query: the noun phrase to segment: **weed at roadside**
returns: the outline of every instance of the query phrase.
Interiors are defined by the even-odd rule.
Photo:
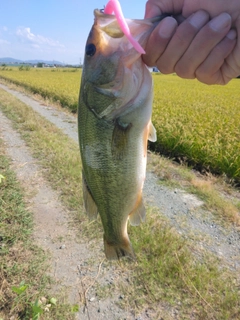
[[[233,201],[223,196],[224,191],[224,186],[228,193],[233,192],[233,188],[228,184],[223,181],[223,179],[212,176],[211,175],[198,177],[184,165],[175,164],[169,160],[168,161],[156,154],[151,153],[149,159],[149,166],[159,178],[161,183],[173,188],[180,188],[197,195],[200,199],[204,201],[204,207],[214,213],[216,219],[223,223],[232,223],[237,226],[240,226],[240,215],[239,208],[236,201]]]
[[[33,244],[32,237],[33,221],[32,214],[26,210],[22,192],[19,184],[16,179],[15,174],[10,169],[9,159],[4,154],[3,143],[0,139],[0,170],[4,178],[0,185],[0,282],[0,318],[7,320],[13,317],[16,319],[40,319],[40,315],[44,316],[44,320],[51,319],[73,319],[73,315],[71,312],[70,307],[65,304],[62,298],[54,304],[53,297],[49,296],[48,289],[51,283],[51,279],[46,275],[48,267],[46,262],[47,256],[40,248]],[[48,302],[44,309],[39,307],[37,301],[42,297],[46,297]],[[52,305],[47,309],[48,304]]]
[[[240,316],[239,291],[237,287],[237,280],[231,277],[230,273],[219,266],[217,259],[203,252],[204,257],[199,261],[191,252],[191,246],[169,226],[157,210],[149,208],[147,223],[137,228],[131,227],[130,232],[131,237],[138,258],[136,263],[132,266],[128,266],[133,272],[131,280],[131,285],[124,289],[127,291],[126,297],[132,308],[138,309],[141,306],[147,308],[150,306],[156,311],[156,319],[160,318],[161,314],[157,312],[157,306],[162,304],[164,300],[170,306],[178,305],[177,309],[181,319],[188,319],[192,318],[197,319],[236,319]]]

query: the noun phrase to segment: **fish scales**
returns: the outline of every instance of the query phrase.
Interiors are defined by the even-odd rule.
[[[142,190],[145,177],[147,152],[147,140],[156,140],[156,133],[151,123],[152,101],[152,78],[148,70],[142,61],[141,56],[131,45],[121,31],[114,16],[105,14],[95,9],[95,20],[87,41],[79,99],[78,114],[79,141],[83,170],[83,190],[85,207],[89,216],[94,219],[99,212],[104,230],[104,248],[107,259],[116,259],[124,256],[135,257],[127,232],[128,218],[131,224],[137,225],[145,219],[145,210],[142,199]],[[144,47],[150,33],[156,24],[156,20],[128,20],[128,24],[133,35],[140,43]]]

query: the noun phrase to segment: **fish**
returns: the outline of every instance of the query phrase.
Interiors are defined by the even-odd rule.
[[[146,173],[147,151],[148,140],[156,142],[156,131],[151,121],[153,93],[153,86],[151,73],[143,62],[140,53],[136,51],[119,26],[115,16],[96,9],[94,13],[94,22],[86,43],[78,106],[78,127],[80,151],[82,164],[82,173],[83,195],[85,209],[90,219],[96,219],[98,214],[100,215],[104,233],[104,251],[107,259],[112,260],[124,257],[135,259],[135,254],[127,233],[128,219],[131,225],[136,226],[145,221],[146,213],[142,195],[142,191]],[[141,46],[145,48],[149,36],[157,24],[163,17],[159,16],[151,19],[125,19],[128,25],[132,35]]]

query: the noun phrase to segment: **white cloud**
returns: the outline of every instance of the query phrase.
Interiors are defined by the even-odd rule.
[[[8,32],[8,28],[5,26],[4,25],[2,29],[4,29],[2,30],[6,32],[7,30]]]
[[[64,45],[63,45],[58,41],[48,38],[44,37],[40,35],[36,35],[31,32],[30,28],[26,27],[19,27],[16,32],[17,37],[19,38],[21,42],[26,43],[30,43],[34,48],[38,48],[42,46],[46,47],[63,48],[64,48]]]

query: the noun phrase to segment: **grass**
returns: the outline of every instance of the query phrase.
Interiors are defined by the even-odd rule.
[[[192,252],[197,248],[189,247],[188,243],[180,236],[175,231],[171,229],[166,221],[154,210],[148,213],[149,218],[147,224],[141,226],[139,230],[135,229],[131,229],[131,236],[134,241],[133,245],[136,247],[136,253],[138,257],[138,261],[134,267],[132,282],[134,290],[128,288],[128,293],[127,297],[134,306],[151,306],[155,313],[153,319],[160,319],[161,315],[157,307],[164,300],[168,302],[170,306],[177,306],[182,319],[235,319],[239,316],[238,303],[239,293],[235,284],[225,269],[220,270],[217,260],[204,252],[200,260],[194,258]],[[136,244],[141,242],[141,247]]]
[[[0,184],[0,277],[0,319],[64,319],[73,319],[73,314],[70,307],[64,303],[64,299],[59,296],[57,300],[48,293],[52,281],[47,274],[48,266],[46,261],[47,257],[43,250],[34,244],[31,236],[33,229],[33,218],[31,213],[26,208],[23,193],[14,173],[10,168],[10,163],[4,151],[3,141],[0,139],[0,171],[3,178]],[[44,310],[48,307],[48,311]]]
[[[54,126],[36,113],[30,108],[2,90],[0,90],[1,94],[1,98],[3,102],[2,109],[15,124],[17,128],[21,130],[24,138],[30,146],[32,148],[34,156],[39,158],[44,166],[48,167],[47,174],[48,179],[52,180],[55,187],[61,190],[61,194],[64,199],[65,194],[72,194],[73,196],[67,199],[67,204],[70,209],[77,207],[83,209],[82,195],[79,189],[79,185],[81,185],[81,170],[80,155],[78,145],[69,141],[66,135],[62,133],[62,131]]]
[[[197,195],[199,199],[203,200],[205,209],[209,210],[214,213],[217,219],[223,223],[230,222],[237,226],[240,226],[240,216],[238,203],[239,199],[236,195],[235,189],[230,186],[223,178],[210,175],[207,176],[199,175],[199,177],[185,166],[177,165],[170,161],[158,156],[152,154],[149,158],[149,166],[160,179],[161,183],[166,184],[170,187],[183,189],[193,194]],[[235,198],[235,201],[231,200]]]
[[[207,253],[196,254],[199,249],[190,244],[174,231],[162,217],[159,212],[150,208],[148,212],[148,222],[137,228],[129,228],[130,237],[137,256],[137,263],[119,262],[123,274],[128,273],[130,284],[120,282],[115,284],[124,294],[121,305],[126,309],[134,310],[136,315],[141,313],[145,307],[153,312],[152,320],[167,316],[171,320],[171,309],[175,310],[182,319],[239,319],[239,291],[237,275],[226,269],[214,258],[209,257]],[[0,99],[1,108],[4,112],[13,122],[17,129],[30,147],[33,153],[41,162],[47,177],[54,188],[61,190],[63,200],[75,214],[75,224],[77,224],[82,237],[90,236],[97,241],[102,241],[102,232],[98,223],[93,222],[87,226],[86,219],[83,213],[81,191],[81,165],[79,161],[79,153],[78,146],[69,139],[45,119],[32,111],[32,109],[1,90]],[[109,288],[104,288],[101,294],[107,293]],[[118,266],[117,262],[113,265]]]

